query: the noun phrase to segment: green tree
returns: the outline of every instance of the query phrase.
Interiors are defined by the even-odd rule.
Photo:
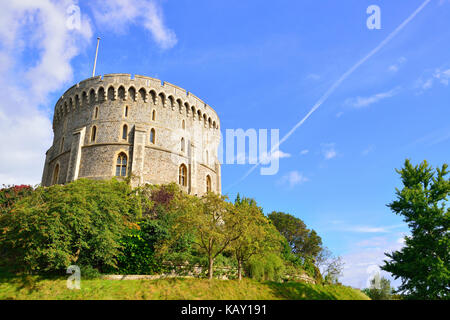
[[[313,230],[309,230],[301,219],[295,217],[289,214],[274,211],[267,216],[269,218],[277,229],[287,240],[293,253],[298,256],[303,258],[308,257],[316,258],[322,249],[322,241],[320,236]]]
[[[242,280],[242,270],[244,265],[249,259],[255,255],[267,254],[271,252],[281,252],[280,238],[281,236],[271,223],[263,214],[262,209],[258,207],[253,199],[244,198],[241,200],[239,194],[235,202],[234,207],[240,220],[240,231],[241,236],[231,243],[231,249],[236,259],[238,267],[238,279]]]
[[[448,165],[444,164],[441,169],[437,168],[435,173],[425,160],[419,165],[414,166],[406,159],[403,169],[395,171],[400,174],[403,185],[403,190],[396,189],[397,199],[387,205],[395,214],[403,216],[404,220],[411,230],[411,236],[405,237],[405,245],[401,250],[385,254],[391,259],[384,262],[382,269],[393,274],[396,279],[401,278],[402,283],[397,290],[414,299],[448,299],[450,295],[450,235],[449,231],[450,221],[450,208],[446,208],[447,197],[450,190],[450,180],[446,178]]]
[[[182,234],[189,233],[193,235],[192,243],[197,247],[200,252],[206,254],[208,261],[208,275],[209,279],[213,279],[214,265],[215,259],[228,248],[233,241],[240,237],[242,233],[242,225],[239,219],[238,211],[234,210],[233,205],[226,201],[227,197],[212,193],[208,193],[200,199],[192,196],[185,196],[185,202],[182,207],[182,211],[177,216],[171,232],[173,236],[161,246],[161,252],[164,252],[176,242]]]
[[[98,181],[81,179],[64,186],[56,185],[47,188],[39,187],[28,196],[15,203],[9,211],[0,217],[0,225],[3,229],[0,233],[0,252],[4,252],[9,265],[23,271],[34,272],[53,272],[63,270],[73,263],[82,266],[90,266],[101,269],[103,267],[116,267],[117,257],[120,253],[120,247],[119,240],[129,229],[134,227],[134,218],[137,207],[136,199],[130,188],[126,183],[113,180],[109,181]]]

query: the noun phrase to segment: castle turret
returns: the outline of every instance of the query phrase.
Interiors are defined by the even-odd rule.
[[[208,190],[220,193],[220,166],[217,153],[220,140],[219,119],[215,111],[208,105],[191,93],[179,87],[153,78],[136,75],[133,80],[129,74],[108,74],[87,79],[69,88],[56,103],[53,120],[54,142],[47,152],[42,180],[42,185],[63,184],[80,178],[103,179],[131,177],[133,187],[144,183],[157,184],[176,182],[188,193],[201,195]]]

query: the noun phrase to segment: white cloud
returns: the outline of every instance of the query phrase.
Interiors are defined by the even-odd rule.
[[[280,184],[289,184],[290,187],[293,187],[299,184],[309,181],[309,179],[307,178],[301,173],[297,171],[292,171],[282,177],[279,181]]]
[[[316,81],[321,79],[320,75],[312,73],[313,74],[310,74],[307,76],[307,80],[308,79]]]
[[[367,155],[375,150],[375,146],[373,145],[369,145],[368,147],[364,149],[361,153],[363,156],[367,156]]]
[[[446,86],[448,86],[450,78],[450,69],[444,70],[436,69],[436,70],[433,76],[436,79],[442,84]]]
[[[394,65],[389,66],[388,70],[395,73],[396,72],[401,68],[399,67],[407,61],[408,60],[404,57],[400,57]]]
[[[342,256],[343,260],[345,264],[342,278],[340,280],[343,284],[358,288],[365,288],[369,286],[370,282],[376,272],[379,272],[381,276],[385,277],[390,280],[392,286],[396,287],[400,284],[400,280],[394,280],[391,274],[381,270],[379,267],[384,264],[383,260],[388,260],[388,258],[385,254],[393,251],[400,250],[404,244],[398,241],[400,239],[392,240],[386,237],[373,237],[360,241],[356,246],[357,249],[349,253]]]
[[[0,14],[0,94],[2,98],[0,105],[0,145],[4,148],[0,155],[2,166],[0,170],[0,184],[39,183],[45,158],[45,151],[51,145],[52,125],[49,116],[49,109],[53,107],[53,101],[48,101],[49,94],[60,89],[72,81],[73,72],[70,62],[87,44],[92,35],[89,20],[81,14],[81,24],[74,28],[67,28],[68,10],[74,1],[24,0],[3,2]]]
[[[399,66],[395,64],[390,66],[389,66],[388,70],[392,72],[397,72],[399,70]]]
[[[339,230],[347,232],[364,233],[391,233],[393,229],[404,227],[403,223],[398,225],[384,226],[375,227],[377,226],[354,225],[348,225],[339,227]]]
[[[444,86],[448,86],[450,82],[450,69],[445,69],[443,70],[439,68],[436,68],[433,73],[428,72],[428,76],[419,78],[416,82],[416,87],[422,90],[418,93],[421,93],[432,88],[436,82],[439,83]]]
[[[326,144],[322,144],[322,153],[325,159],[328,160],[335,158],[338,154],[335,148],[335,144],[333,143],[324,143]]]
[[[343,105],[349,106],[355,108],[360,108],[367,107],[384,99],[386,99],[394,96],[399,93],[399,88],[395,88],[389,91],[376,94],[373,95],[368,97],[363,97],[359,96],[354,98],[350,98],[345,101]]]
[[[309,153],[309,150],[307,149],[305,149],[301,151],[300,154],[301,155],[305,155]]]
[[[126,31],[130,25],[136,24],[141,25],[150,32],[156,43],[163,49],[168,49],[173,47],[177,42],[176,34],[164,24],[164,20],[162,11],[160,7],[155,1],[133,0],[110,0],[106,1],[94,1],[92,7],[96,21],[101,29],[105,27],[111,28],[118,33],[122,33]]]

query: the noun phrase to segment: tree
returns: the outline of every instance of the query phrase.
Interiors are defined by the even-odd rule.
[[[242,272],[243,266],[249,259],[255,255],[277,251],[281,249],[279,236],[281,237],[276,229],[272,226],[267,218],[263,214],[262,209],[258,207],[253,199],[244,198],[241,200],[239,195],[238,195],[235,202],[234,207],[240,220],[240,237],[235,240],[231,245],[231,250],[234,254],[238,265],[238,279],[242,280]]]
[[[382,276],[381,280],[378,273],[371,281],[371,283],[370,288],[363,289],[362,291],[373,300],[391,300],[392,298],[392,294],[393,290],[390,285],[390,281]]]
[[[110,267],[115,268],[120,249],[119,239],[130,229],[136,227],[134,220],[137,209],[137,203],[135,197],[127,183],[113,180],[109,181],[100,181],[81,179],[64,186],[56,185],[47,188],[39,187],[28,196],[23,198],[14,204],[8,212],[0,217],[0,225],[3,229],[0,233],[0,252],[5,252],[5,260],[9,262],[11,267],[15,267],[21,271],[36,272],[52,272],[64,270],[70,265],[89,266],[97,268]]]
[[[342,274],[344,267],[344,262],[340,256],[334,256],[328,248],[324,247],[318,255],[316,261],[317,266],[319,267],[320,271],[324,278],[325,282],[333,284],[338,283],[338,279]]]
[[[401,278],[402,283],[397,290],[406,294],[408,298],[417,299],[445,299],[450,297],[450,235],[449,231],[450,221],[450,208],[446,208],[447,197],[450,190],[450,180],[446,178],[448,165],[444,164],[441,169],[437,168],[435,173],[425,160],[419,165],[414,166],[406,159],[403,169],[395,171],[400,174],[403,185],[403,190],[396,189],[397,199],[387,205],[395,214],[403,216],[411,231],[411,236],[405,237],[405,245],[401,250],[385,254],[391,260],[385,261],[381,269],[393,274],[396,279]]]
[[[193,243],[199,250],[207,255],[208,261],[208,275],[209,279],[213,279],[214,264],[214,260],[229,247],[231,243],[241,236],[243,228],[238,216],[239,212],[233,209],[233,204],[226,201],[227,197],[212,193],[208,193],[200,199],[192,196],[186,196],[186,202],[183,206],[183,212],[178,215],[171,233],[175,236],[165,243],[164,248],[168,248],[181,235],[186,232],[190,233],[194,235]]]
[[[322,249],[322,241],[320,236],[313,230],[309,230],[302,220],[291,215],[281,212],[273,212],[268,215],[269,218],[277,229],[287,240],[294,254],[300,257],[310,257],[315,258]]]

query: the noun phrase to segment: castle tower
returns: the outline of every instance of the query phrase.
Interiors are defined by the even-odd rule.
[[[215,111],[208,105],[191,93],[179,87],[153,78],[136,75],[133,80],[129,74],[108,74],[87,79],[69,88],[58,101],[55,106],[53,122],[54,139],[53,144],[47,152],[42,180],[42,185],[63,184],[80,178],[103,179],[131,177],[132,186],[148,183],[153,184],[161,184],[177,182],[187,193],[201,195],[210,190],[217,193],[221,193],[220,165],[217,152],[220,140],[219,119]]]

